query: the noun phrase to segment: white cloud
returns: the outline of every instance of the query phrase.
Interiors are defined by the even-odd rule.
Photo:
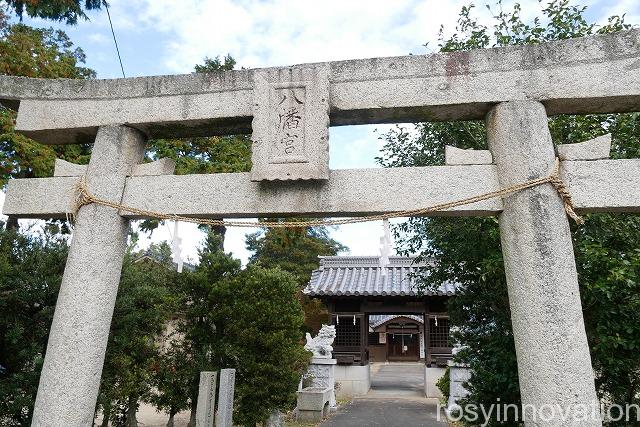
[[[356,58],[428,53],[423,44],[429,42],[430,49],[435,49],[439,27],[445,24],[445,34],[452,34],[462,6],[468,4],[469,0],[399,0],[392,2],[384,0],[326,0],[322,2],[292,2],[288,0],[246,0],[242,1],[224,0],[185,0],[177,4],[172,0],[145,0],[136,4],[137,26],[146,26],[166,34],[164,64],[172,72],[190,72],[194,64],[201,62],[203,57],[231,53],[242,67],[259,67]],[[620,0],[612,5],[604,0],[586,0],[594,10],[602,10],[610,14],[625,11],[637,15],[638,7],[633,0]],[[520,1],[522,8],[521,15],[525,21],[539,15],[545,5],[535,0]],[[489,11],[480,2],[472,14],[486,24],[498,10]],[[515,1],[503,1],[502,10],[510,11]],[[114,6],[125,16],[125,3],[117,1]],[[132,24],[126,20],[118,25],[128,27]]]
[[[595,2],[602,5],[602,11],[601,16],[598,20],[600,24],[605,24],[608,17],[614,15],[622,16],[624,13],[626,22],[631,24],[640,25],[640,3],[636,0],[631,0],[605,1],[600,1]]]
[[[464,0],[444,2],[409,0],[390,2],[382,0],[360,0],[348,1],[328,0],[321,2],[293,2],[286,0],[256,1],[252,0],[237,2],[229,0],[184,0],[178,6],[171,0],[146,0],[138,18],[146,24],[172,35],[166,46],[165,64],[174,72],[187,72],[205,56],[232,54],[240,65],[248,67],[283,65],[298,63],[379,56],[402,55],[410,53],[424,53],[423,43],[435,38],[441,22],[453,22]]]
[[[103,45],[108,43],[112,41],[104,34],[102,33],[92,33],[87,37],[92,43]]]

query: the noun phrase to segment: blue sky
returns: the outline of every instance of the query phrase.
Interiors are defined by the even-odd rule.
[[[420,1],[410,0],[325,0],[321,2],[281,0],[110,0],[110,9],[127,77],[168,74],[188,73],[206,56],[213,57],[229,53],[237,60],[238,66],[249,68],[368,57],[429,53],[436,48],[438,30],[443,24],[447,35],[453,31],[461,7],[469,2],[457,0]],[[76,26],[54,25],[65,30],[75,44],[83,48],[87,56],[87,66],[97,71],[99,78],[118,78],[121,74],[105,10],[89,14],[90,21],[80,22]],[[390,126],[350,126],[330,129],[331,168],[377,167],[374,160],[381,145],[375,130],[385,132]],[[334,237],[349,247],[353,255],[377,255],[378,251],[381,223],[345,226],[333,231]],[[609,15],[626,13],[628,23],[640,24],[640,3],[636,0],[587,0],[578,3],[588,6],[588,19],[603,23]],[[244,234],[254,230],[236,229],[228,232],[226,248],[245,261],[248,255],[244,247]],[[184,254],[193,259],[202,236],[193,226],[181,225]],[[522,0],[523,18],[530,19],[539,14],[541,7],[537,0]],[[491,17],[481,1],[475,1],[477,14],[482,22]],[[169,226],[155,233],[153,240],[169,239]],[[25,19],[26,24],[36,26],[53,26],[49,21]],[[503,1],[503,8],[510,10],[514,1]],[[432,49],[423,47],[426,42]]]

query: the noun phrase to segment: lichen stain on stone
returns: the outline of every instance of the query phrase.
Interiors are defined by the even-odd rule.
[[[447,78],[460,75],[467,75],[470,73],[469,66],[470,59],[470,55],[468,51],[462,51],[458,52],[451,52],[447,54],[447,58],[445,66],[445,74]]]
[[[633,63],[625,67],[625,70],[630,71],[638,69],[640,69],[640,60],[638,60]]]
[[[550,197],[539,189],[531,189],[532,194],[529,196],[528,205],[528,215],[533,222],[533,230],[537,230],[533,237],[537,252],[541,255],[536,259],[542,263],[542,267],[547,268],[555,263],[554,250],[552,246],[554,244],[550,238],[549,234],[549,219],[553,216],[551,203],[556,203]]]

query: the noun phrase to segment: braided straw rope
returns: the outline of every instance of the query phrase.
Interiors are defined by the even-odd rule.
[[[513,185],[496,191],[454,201],[437,204],[429,207],[411,210],[398,211],[384,214],[368,215],[359,217],[325,220],[293,221],[272,221],[256,222],[232,220],[228,221],[213,219],[203,219],[171,214],[166,214],[128,206],[122,204],[99,198],[89,192],[86,182],[86,177],[82,177],[76,185],[76,202],[74,212],[74,216],[82,206],[93,204],[109,207],[143,217],[153,218],[161,220],[172,220],[211,226],[273,228],[294,228],[342,225],[375,221],[393,218],[421,216],[427,214],[494,198],[502,197],[519,192],[526,189],[549,183],[554,187],[562,199],[566,213],[578,224],[582,224],[584,220],[575,213],[570,194],[567,189],[559,174],[559,160],[556,158],[552,173],[548,176]]]

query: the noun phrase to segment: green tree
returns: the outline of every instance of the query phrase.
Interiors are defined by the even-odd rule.
[[[22,234],[14,230],[5,230],[0,221],[0,314],[0,395],[0,424],[4,426],[23,426],[29,424],[31,417],[54,309],[67,255],[67,244],[63,238],[33,232]]]
[[[212,314],[215,326],[214,345],[217,355],[215,362],[220,367],[236,368],[236,390],[234,423],[245,426],[253,426],[265,422],[274,411],[292,409],[295,399],[295,392],[301,376],[308,365],[310,353],[306,352],[301,344],[303,319],[303,312],[296,296],[298,286],[293,276],[277,268],[268,270],[258,266],[248,266],[245,270],[223,281],[213,289],[212,298],[218,301],[218,309]]]
[[[110,419],[113,426],[133,427],[137,426],[136,412],[140,401],[150,401],[152,381],[154,373],[159,368],[157,361],[160,357],[160,338],[175,307],[170,291],[177,275],[171,262],[171,251],[165,243],[143,253],[128,253],[125,257],[107,348],[101,383],[99,403],[103,413],[103,427]]]
[[[457,357],[473,369],[467,403],[491,405],[499,398],[502,403],[520,403],[517,369],[504,271],[496,218],[414,218],[398,226],[395,231],[401,250],[406,253],[439,258],[440,262],[423,281],[426,288],[445,280],[457,280],[461,287],[449,305],[452,324],[460,328],[453,338],[466,347]],[[584,227],[572,227],[586,325],[599,395],[614,403],[636,403],[640,385],[640,358],[637,351],[640,341],[637,327],[640,317],[637,304],[639,254],[638,230],[640,218],[630,215],[595,214],[587,216]],[[566,0],[554,0],[541,10],[541,15],[530,22],[523,21],[518,3],[511,12],[504,12],[500,1],[494,7],[499,10],[490,26],[481,25],[472,14],[472,5],[462,8],[454,36],[446,39],[441,34],[439,49],[444,52],[548,41],[618,31],[629,27],[622,17],[612,16],[606,25],[599,27],[585,20],[585,7],[571,5]],[[387,167],[435,165],[444,163],[444,144],[465,148],[486,149],[485,126],[481,121],[439,123],[419,123],[412,129],[399,127],[385,135],[386,143],[378,162]],[[637,157],[640,152],[640,115],[635,113],[554,117],[548,122],[555,144],[578,142],[609,132],[613,134],[612,157]]]
[[[74,48],[73,44],[65,33],[59,30],[34,28],[21,24],[10,25],[0,17],[0,75],[7,75],[46,78],[73,78],[82,79],[95,77],[95,72],[81,65],[85,62],[85,56],[81,48]],[[77,144],[49,146],[41,144],[15,132],[16,112],[0,106],[0,187],[4,188],[9,179],[52,176],[55,157],[73,162],[84,164],[88,163],[90,155],[90,148],[89,144],[75,145]],[[17,220],[10,218],[7,225],[11,227],[17,226]]]
[[[236,60],[228,53],[221,61],[219,55],[214,58],[204,57],[204,64],[199,64],[194,67],[195,73],[214,73],[224,71],[230,71],[234,69],[236,64]]]
[[[302,370],[308,361],[308,356],[301,345],[303,314],[295,295],[298,287],[294,277],[278,269],[266,269],[253,265],[242,271],[240,262],[219,249],[220,236],[210,231],[200,252],[200,262],[193,272],[185,272],[180,275],[175,293],[180,297],[180,305],[174,323],[176,333],[161,360],[164,372],[158,375],[156,384],[159,394],[154,400],[159,407],[171,414],[186,408],[191,409],[192,418],[190,425],[194,425],[200,371],[236,368],[236,421],[243,425],[253,425],[266,419],[273,410],[290,408]]]
[[[178,331],[173,331],[167,335],[165,346],[158,356],[153,370],[152,381],[153,389],[150,401],[158,410],[166,413],[170,416],[166,427],[174,427],[174,418],[177,413],[190,408],[190,399],[195,371],[193,365],[193,358],[190,352],[190,343],[183,339]],[[172,327],[173,321],[168,324]]]
[[[596,385],[603,400],[621,404],[639,404],[638,395],[640,391],[640,338],[640,221],[637,215],[590,215],[585,225],[574,232],[574,241],[581,285],[583,309],[593,364],[596,374]],[[612,423],[611,425],[636,425],[640,424],[632,421],[628,423]]]
[[[209,232],[199,253],[199,263],[194,271],[184,271],[178,276],[173,293],[179,301],[172,324],[175,332],[169,337],[168,348],[160,356],[160,364],[165,372],[155,374],[154,384],[159,391],[152,399],[159,409],[168,412],[170,416],[184,409],[191,409],[190,427],[195,426],[195,418],[200,372],[220,369],[220,365],[216,363],[215,330],[214,316],[221,303],[212,297],[213,289],[229,278],[240,273],[241,263],[220,249],[220,236],[213,232]]]
[[[57,21],[62,21],[68,24],[76,24],[79,19],[89,19],[84,11],[99,9],[107,2],[103,0],[4,0],[7,4],[16,14],[21,20],[25,13],[31,17],[35,17]]]
[[[252,252],[249,262],[267,268],[277,267],[293,275],[296,281],[298,290],[297,294],[305,313],[305,330],[316,333],[320,328],[322,323],[327,321],[327,310],[319,300],[308,298],[301,292],[306,286],[313,270],[319,267],[319,261],[318,256],[333,256],[348,249],[344,246],[330,237],[326,227],[308,227],[306,228],[275,228],[257,232],[247,235],[246,242],[247,249]]]

